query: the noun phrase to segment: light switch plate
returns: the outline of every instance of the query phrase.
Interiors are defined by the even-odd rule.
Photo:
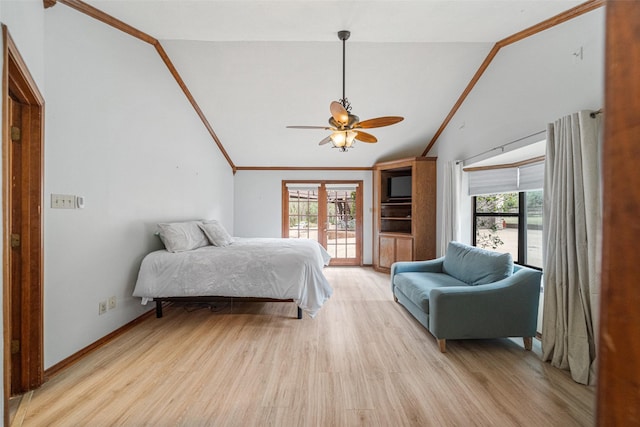
[[[51,194],[51,208],[58,209],[76,209],[76,196],[72,195]]]

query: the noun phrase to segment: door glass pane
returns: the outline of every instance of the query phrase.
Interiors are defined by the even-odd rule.
[[[307,238],[317,240],[318,236],[318,191],[314,189],[289,189],[289,238]]]
[[[327,189],[327,250],[333,258],[354,258],[357,256],[356,251],[356,226],[355,222],[356,210],[356,189],[343,189],[337,190]]]

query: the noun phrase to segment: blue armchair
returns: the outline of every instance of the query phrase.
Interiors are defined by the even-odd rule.
[[[394,263],[391,268],[391,286],[395,301],[404,306],[438,341],[440,352],[446,352],[446,339],[480,339],[510,337],[523,337],[525,350],[531,350],[532,340],[536,333],[540,288],[541,272],[527,267],[514,265],[510,254],[502,254],[454,242],[450,242],[445,257],[427,261],[401,262]]]

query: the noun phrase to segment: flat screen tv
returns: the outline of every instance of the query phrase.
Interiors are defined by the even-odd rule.
[[[408,198],[412,197],[412,176],[397,176],[395,177],[390,177],[388,183],[388,197],[391,199]]]

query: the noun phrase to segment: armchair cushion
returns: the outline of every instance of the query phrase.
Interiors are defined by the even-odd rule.
[[[508,277],[513,273],[513,260],[511,254],[507,253],[499,253],[475,247],[469,246],[456,242],[450,242],[443,263],[443,272],[467,284],[472,286],[492,283]]]
[[[431,290],[438,288],[444,287],[461,286],[468,287],[468,285],[451,276],[444,273],[420,272],[406,272],[395,275],[393,279],[393,284],[408,298],[413,301],[427,314],[429,314],[429,297]]]

